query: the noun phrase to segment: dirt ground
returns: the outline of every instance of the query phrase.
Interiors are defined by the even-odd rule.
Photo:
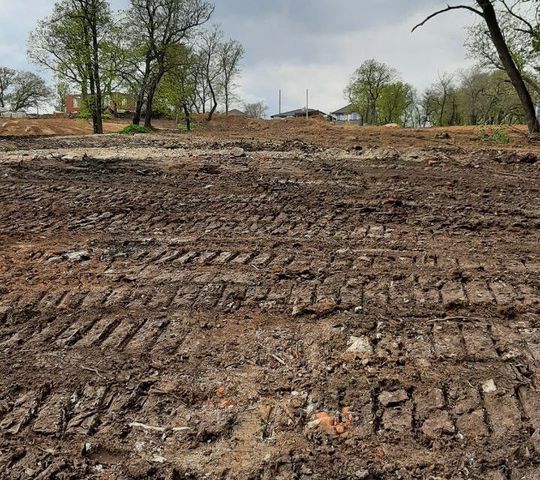
[[[142,136],[0,136],[0,479],[300,479],[429,479],[536,480],[540,478],[540,148],[526,140],[523,129],[511,128],[512,145],[482,143],[474,129],[422,130],[360,128],[301,121],[267,122],[221,119],[188,135],[164,131]]]
[[[14,119],[0,118],[0,136],[43,136],[66,135],[87,135],[92,133],[92,126],[89,120],[80,119],[58,118],[46,118],[27,119]],[[117,133],[130,123],[130,119],[112,119],[104,121],[104,129],[105,133]],[[174,128],[174,122],[165,120],[154,120],[155,126],[159,129],[167,129]]]

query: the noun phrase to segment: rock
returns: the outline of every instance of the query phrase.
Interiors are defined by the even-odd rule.
[[[88,251],[84,250],[79,251],[66,253],[62,257],[71,262],[80,262],[90,260],[90,256]]]
[[[401,128],[401,126],[399,124],[395,123],[390,123],[383,125],[387,128]]]
[[[497,388],[493,379],[492,379],[485,381],[482,385],[482,389],[484,393],[493,393],[497,391]]]
[[[244,157],[246,154],[243,148],[237,147],[236,147],[232,149],[231,153],[231,157],[235,158]]]
[[[373,349],[370,342],[368,337],[364,336],[359,337],[351,336],[349,340],[350,345],[343,355],[346,360],[352,361],[356,359],[369,360],[373,354]]]
[[[325,297],[321,299],[312,307],[312,311],[318,316],[323,316],[333,312],[337,307],[337,302],[332,298]]]
[[[367,479],[369,478],[370,474],[368,470],[359,470],[354,473],[354,478],[362,480]]]
[[[405,390],[401,389],[393,392],[386,391],[379,394],[379,400],[382,405],[386,407],[398,405],[408,400],[409,396]]]
[[[435,135],[435,139],[449,139],[451,138],[449,133],[447,132],[440,132]]]

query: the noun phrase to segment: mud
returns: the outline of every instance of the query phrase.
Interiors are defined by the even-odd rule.
[[[363,129],[344,129],[333,139],[289,126],[282,136],[243,126],[221,131],[219,126],[189,135],[160,134],[131,137],[0,138],[0,477],[8,479],[446,479],[531,480],[540,478],[540,224],[538,147],[523,142],[503,147],[486,145],[474,139],[439,141],[407,140],[408,131],[363,138]]]

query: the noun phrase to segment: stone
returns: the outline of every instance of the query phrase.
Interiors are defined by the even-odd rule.
[[[373,348],[368,337],[366,336],[357,337],[352,335],[349,340],[350,345],[347,349],[343,355],[344,359],[349,360],[361,359],[362,360],[368,360],[372,357],[373,353]]]
[[[493,393],[497,391],[497,388],[493,379],[492,379],[485,381],[482,385],[482,389],[484,393]]]
[[[232,149],[231,153],[231,157],[236,158],[244,157],[246,155],[244,149],[239,147],[236,147]]]
[[[71,262],[80,262],[90,260],[90,256],[88,251],[84,250],[79,251],[66,253],[63,256],[65,259]]]
[[[392,392],[385,391],[378,395],[379,401],[383,406],[388,407],[398,405],[408,400],[409,400],[409,395],[405,390],[402,389]]]

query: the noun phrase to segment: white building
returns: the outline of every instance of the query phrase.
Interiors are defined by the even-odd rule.
[[[354,108],[352,104],[346,106],[330,114],[339,122],[360,122],[361,118],[360,114],[354,111]]]

